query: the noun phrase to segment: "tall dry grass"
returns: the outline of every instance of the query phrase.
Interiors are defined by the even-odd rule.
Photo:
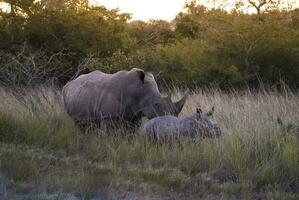
[[[267,195],[273,195],[279,198],[281,194],[288,193],[290,197],[298,198],[299,178],[299,95],[287,90],[281,93],[262,90],[257,92],[245,91],[233,91],[225,93],[219,90],[213,89],[207,92],[198,90],[191,94],[180,116],[186,116],[194,112],[197,107],[207,110],[214,106],[216,110],[214,116],[215,120],[223,130],[223,135],[217,139],[203,139],[198,137],[193,140],[184,137],[181,142],[170,145],[159,145],[153,144],[145,139],[140,132],[134,135],[124,130],[118,130],[113,134],[97,129],[83,133],[76,127],[65,111],[59,90],[46,87],[32,89],[8,90],[1,87],[0,92],[1,103],[0,108],[0,160],[1,167],[9,173],[15,180],[26,180],[30,179],[44,183],[54,190],[60,188],[68,188],[88,197],[100,188],[120,189],[145,192],[143,193],[162,192],[172,190],[181,193],[190,193],[203,197],[211,193],[217,194],[238,195],[245,198],[262,191]],[[227,173],[234,177],[229,183],[223,183],[216,174],[222,173],[221,177],[229,180]],[[182,92],[178,89],[174,89],[174,98],[182,97]],[[277,116],[286,124],[282,128],[277,122]]]

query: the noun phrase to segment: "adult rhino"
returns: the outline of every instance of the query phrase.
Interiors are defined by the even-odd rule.
[[[153,75],[149,73],[145,73],[142,69],[134,68],[129,71],[122,71],[112,74],[107,74],[100,71],[94,71],[90,73],[82,75],[66,84],[63,88],[62,92],[64,101],[68,114],[77,122],[85,124],[90,122],[99,124],[104,123],[120,124],[117,122],[125,122],[132,125],[135,127],[139,125],[142,117],[145,116],[149,119],[159,116],[166,115],[172,115],[177,116],[181,111],[185,103],[187,97],[187,93],[179,102],[172,102],[170,96],[163,97],[159,91],[158,87]]]

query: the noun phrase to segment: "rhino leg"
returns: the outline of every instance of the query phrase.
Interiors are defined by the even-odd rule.
[[[134,133],[138,130],[141,125],[142,119],[141,121],[141,117],[136,117],[129,120],[124,120],[117,118],[102,119],[89,121],[75,120],[74,121],[76,125],[81,131],[82,132],[90,132],[88,131],[93,130],[96,128],[102,129],[106,132],[110,134],[112,130],[119,129],[124,129],[124,130],[129,132],[130,133]]]
[[[75,118],[74,122],[76,126],[82,133],[86,133],[91,131],[97,128],[101,128],[102,127],[100,122],[98,121],[86,121],[76,120]]]
[[[129,133],[135,133],[139,128],[141,124],[141,118],[139,117],[135,117],[135,118],[128,120],[126,120],[118,118],[106,119],[101,121],[101,123],[99,123],[101,126],[101,128],[105,128],[106,133],[107,132],[111,132],[111,130],[115,130],[120,129],[127,131]]]

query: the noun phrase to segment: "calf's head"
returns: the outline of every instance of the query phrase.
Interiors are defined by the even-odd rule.
[[[218,137],[222,134],[221,130],[217,124],[213,121],[212,117],[215,110],[213,106],[212,109],[206,113],[202,112],[203,111],[199,108],[197,108],[196,113],[196,117],[199,124],[199,131],[202,135],[204,137]]]

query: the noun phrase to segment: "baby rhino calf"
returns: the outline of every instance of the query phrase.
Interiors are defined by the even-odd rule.
[[[221,134],[221,129],[211,120],[214,110],[214,106],[209,112],[203,113],[201,109],[197,109],[195,114],[189,117],[180,118],[173,116],[162,116],[154,118],[148,121],[144,126],[144,134],[148,137],[152,138],[156,140],[166,140],[176,138],[183,136],[194,137],[198,134],[204,137],[219,137]]]

